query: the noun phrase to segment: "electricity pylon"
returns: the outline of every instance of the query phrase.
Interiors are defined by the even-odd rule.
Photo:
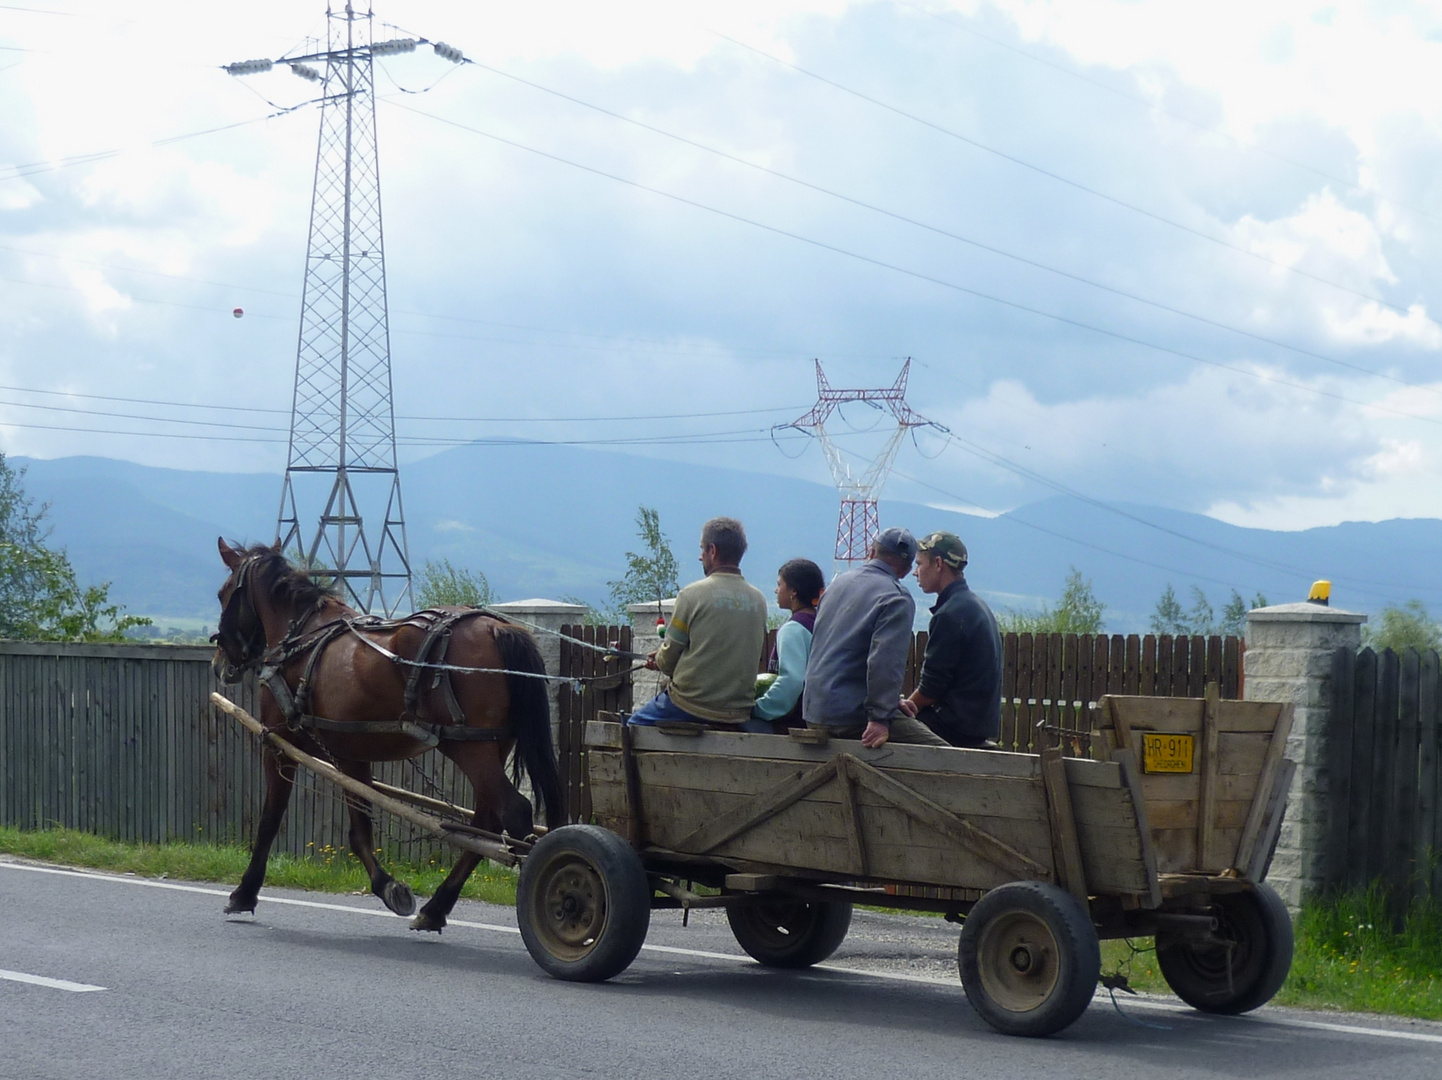
[[[821,444],[840,496],[840,502],[834,558],[838,570],[848,569],[866,561],[869,545],[879,530],[878,499],[906,433],[919,427],[945,428],[920,416],[905,401],[910,362],[908,357],[892,387],[870,389],[835,389],[830,386],[819,360],[815,362],[819,398],[810,411],[795,421],[777,427],[792,428],[813,435]],[[863,473],[856,475],[824,426],[838,406],[851,402],[862,402],[889,413],[896,420],[896,427]]]
[[[393,614],[410,600],[411,576],[395,441],[384,251],[375,119],[373,58],[412,51],[427,43],[443,58],[460,64],[461,51],[422,39],[373,40],[373,11],[358,13],[349,1],[340,11],[327,7],[327,48],[281,59],[243,61],[224,68],[233,75],[257,74],[283,64],[301,78],[322,84],[321,112],[298,343],[288,456],[276,533],[285,551],[298,551],[314,570],[333,576],[347,601],[361,610]],[[302,517],[299,507],[306,506],[316,517]]]

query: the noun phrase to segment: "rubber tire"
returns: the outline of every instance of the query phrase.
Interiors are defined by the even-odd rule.
[[[988,891],[965,918],[958,948],[959,973],[966,996],[977,1013],[993,1027],[1004,1034],[1031,1037],[1047,1036],[1065,1028],[1081,1016],[1093,998],[1101,970],[1100,942],[1087,908],[1070,893],[1047,883],[1025,881],[1006,884]],[[1038,985],[1033,989],[1045,995],[1035,1005],[1014,1008],[1000,997],[1007,989],[984,976],[981,949],[996,949],[992,934],[1006,935],[1007,926],[1024,927],[1030,922],[1029,934],[1043,928],[1055,947],[1043,952],[1054,965],[1051,986]],[[1019,996],[1032,992],[1026,972],[1018,972]]]
[[[624,971],[637,956],[649,928],[652,891],[639,856],[619,835],[594,825],[567,825],[549,832],[537,842],[521,864],[517,894],[517,919],[523,942],[535,962],[552,977],[569,981],[602,982]],[[558,903],[578,903],[582,919],[568,932]]]
[[[1281,987],[1291,969],[1294,941],[1292,921],[1283,901],[1269,885],[1259,884],[1253,890],[1214,896],[1212,903],[1221,921],[1216,935],[1237,941],[1237,950],[1232,958],[1230,983],[1226,976],[1228,964],[1226,950],[1220,947],[1196,947],[1180,936],[1159,932],[1156,936],[1157,958],[1161,973],[1178,997],[1198,1010],[1214,1014],[1233,1015],[1251,1011],[1270,1001]]]
[[[846,937],[852,918],[852,903],[848,901],[821,901],[815,902],[779,898],[752,904],[726,906],[727,918],[738,944],[753,958],[764,966],[793,969],[808,967],[823,961],[832,955]]]

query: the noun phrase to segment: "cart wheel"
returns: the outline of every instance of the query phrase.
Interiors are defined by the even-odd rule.
[[[839,947],[848,932],[852,916],[851,901],[831,901],[809,902],[792,899],[775,898],[752,904],[726,906],[726,914],[736,940],[749,955],[763,965],[782,968],[807,968],[826,959]]]
[[[553,977],[571,981],[594,982],[607,980],[625,970],[638,954],[648,931],[652,892],[639,856],[617,834],[593,825],[569,825],[553,830],[539,840],[522,862],[517,893],[517,921],[526,948],[538,965]]]
[[[1093,996],[1100,973],[1100,942],[1087,910],[1073,895],[1052,885],[1038,882],[1013,882],[988,891],[965,918],[959,945],[959,972],[967,998],[982,1018],[1006,1035],[1046,1036],[1067,1027],[1084,1012]]]
[[[1160,971],[1174,992],[1184,1001],[1202,1011],[1221,1014],[1239,1014],[1262,1006],[1276,994],[1288,975],[1292,961],[1294,940],[1292,922],[1284,904],[1272,887],[1260,883],[1251,891],[1214,896],[1212,907],[1219,921],[1214,937],[1230,941],[1230,945],[1197,944],[1175,933],[1159,932],[1156,936],[1157,957]]]

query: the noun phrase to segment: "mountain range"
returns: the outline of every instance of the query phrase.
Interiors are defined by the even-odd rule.
[[[807,556],[829,569],[836,528],[837,496],[830,486],[714,466],[704,467],[572,446],[518,442],[457,447],[401,470],[412,567],[437,559],[484,572],[501,599],[572,596],[600,604],[625,567],[625,551],[637,548],[635,515],[641,505],[655,508],[682,569],[681,582],[696,578],[695,539],[704,520],[723,513],[743,519],[752,545],[742,565],[751,580],[769,592],[775,568],[790,557]],[[882,498],[881,523],[906,525],[918,535],[940,528],[958,532],[970,550],[969,581],[998,608],[1028,609],[1056,599],[1071,567],[1081,570],[1105,605],[1108,630],[1143,631],[1159,597],[1170,582],[1185,607],[1198,587],[1219,611],[1234,588],[1249,601],[1260,592],[1272,603],[1303,599],[1314,578],[1333,580],[1333,605],[1368,612],[1416,598],[1433,608],[1442,603],[1442,519],[1402,519],[1290,531],[1241,528],[1201,515],[1139,504],[1107,504],[1058,495],[991,518]],[[155,468],[107,458],[15,459],[28,495],[47,506],[52,544],[66,549],[83,582],[110,581],[112,599],[157,620],[215,620],[215,591],[224,577],[214,544],[218,534],[243,543],[273,540],[282,478],[276,474],[200,472]]]

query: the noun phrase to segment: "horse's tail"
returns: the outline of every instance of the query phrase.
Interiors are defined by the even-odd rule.
[[[515,752],[513,762],[513,775],[516,781],[528,774],[544,811],[547,826],[555,828],[564,822],[559,772],[552,739],[547,681],[511,673],[507,678],[510,701],[510,717],[515,734]],[[494,637],[505,668],[516,673],[546,674],[545,664],[534,639],[528,631],[515,625],[499,624],[494,627]]]

